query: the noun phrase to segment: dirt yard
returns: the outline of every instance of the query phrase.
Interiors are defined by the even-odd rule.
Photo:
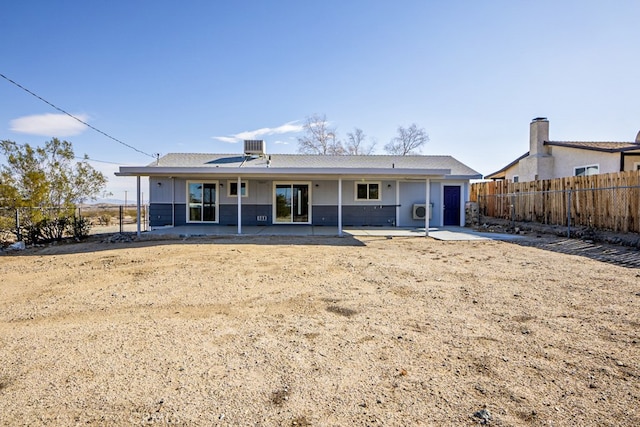
[[[0,258],[0,426],[142,425],[237,426],[409,426],[413,425],[576,426],[640,426],[640,270],[527,245],[492,241],[442,242],[424,238],[372,238],[233,237],[106,243],[99,240],[34,249]]]

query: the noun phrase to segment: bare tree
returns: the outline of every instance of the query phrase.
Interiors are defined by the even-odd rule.
[[[422,147],[430,140],[424,128],[418,128],[415,123],[406,128],[399,126],[398,129],[398,136],[385,145],[384,148],[387,153],[395,155],[405,155],[414,154],[421,151]]]
[[[329,126],[325,115],[315,114],[307,118],[303,126],[306,135],[298,138],[298,152],[305,154],[336,155],[341,155],[346,153],[341,141],[337,140],[336,129]]]
[[[344,147],[347,154],[352,155],[368,155],[372,154],[375,147],[375,143],[367,144],[366,141],[366,136],[363,131],[359,128],[355,128],[353,132],[347,133],[347,140]]]

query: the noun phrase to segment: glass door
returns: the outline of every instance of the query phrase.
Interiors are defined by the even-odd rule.
[[[275,208],[276,212],[275,217],[275,222],[282,223],[287,223],[291,222],[292,196],[292,185],[284,185],[278,184],[276,186],[275,195],[276,199]]]
[[[217,204],[216,183],[188,182],[188,195],[189,199],[188,210],[188,222],[216,222],[216,210]]]
[[[309,186],[305,184],[293,184],[293,191],[292,222],[307,223],[309,222],[309,199],[308,194],[309,190]]]
[[[275,189],[275,213],[274,218],[276,223],[310,223],[309,206],[309,184],[286,184],[276,184]]]

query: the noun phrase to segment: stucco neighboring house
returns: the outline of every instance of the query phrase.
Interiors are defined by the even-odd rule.
[[[530,125],[530,132],[529,151],[498,171],[485,176],[485,179],[500,180],[510,180],[514,182],[521,182],[574,176],[591,175],[633,170],[640,170],[640,131],[633,142],[599,142],[577,141],[555,141],[549,140],[549,121],[545,118],[534,118]]]
[[[386,155],[340,156],[266,154],[264,141],[245,141],[244,154],[175,153],[166,155],[146,166],[122,166],[116,175],[138,177],[138,192],[140,192],[140,176],[149,177],[149,214],[151,228],[194,224],[236,225],[240,234],[242,225],[293,225],[300,224],[337,226],[340,234],[343,226],[372,226],[423,227],[427,224],[436,226],[465,224],[464,202],[468,200],[470,179],[480,179],[482,175],[450,156],[390,156]],[[431,204],[430,215],[426,214],[426,200]]]

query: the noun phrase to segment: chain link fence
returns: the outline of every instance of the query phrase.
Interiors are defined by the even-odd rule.
[[[54,221],[61,218],[68,218],[71,224],[78,219],[82,219],[87,228],[89,234],[136,232],[138,227],[137,222],[137,206],[99,205],[88,205],[71,209],[49,208],[36,208],[28,207],[14,208],[0,207],[0,242],[9,243],[19,241],[30,240],[29,232],[33,225],[45,220]],[[142,204],[140,213],[141,221],[140,227],[141,231],[148,231],[149,224],[148,217],[148,206]],[[63,223],[60,223],[60,237],[68,237],[72,235],[68,230],[62,230]]]
[[[480,215],[484,216],[509,220],[513,222],[534,222],[550,225],[565,225],[567,229],[567,236],[571,235],[572,227],[585,227],[616,232],[626,232],[640,233],[640,186],[619,186],[615,187],[568,189],[547,191],[513,192],[501,194],[493,194],[477,195],[477,201]]]

